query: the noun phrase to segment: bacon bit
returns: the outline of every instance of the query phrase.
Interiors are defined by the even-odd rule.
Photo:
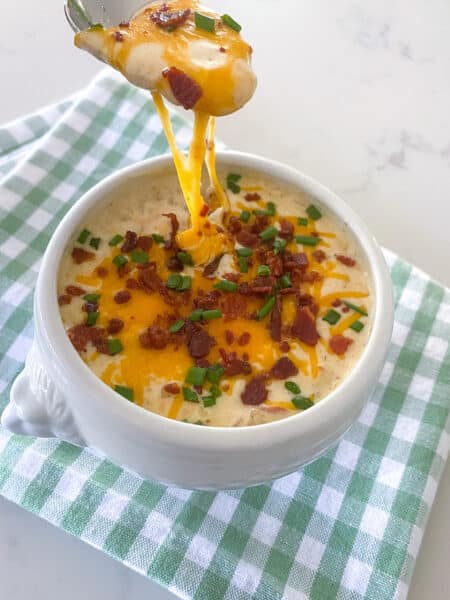
[[[246,299],[236,294],[227,294],[221,303],[221,309],[226,319],[229,320],[237,319],[244,316],[246,312],[247,308],[247,303]]]
[[[282,319],[281,302],[279,298],[277,297],[274,307],[271,313],[270,320],[268,327],[270,334],[271,338],[275,341],[281,342]]]
[[[149,251],[153,245],[153,241],[151,237],[149,236],[139,236],[137,240],[137,247],[144,251]]]
[[[72,298],[73,297],[67,294],[63,294],[58,297],[58,302],[59,306],[67,305],[71,303]]]
[[[313,315],[317,315],[318,311],[319,311],[319,307],[314,298],[309,294],[297,294],[296,303],[298,307],[308,307],[313,314]]]
[[[265,385],[266,378],[265,375],[257,375],[247,383],[241,395],[241,399],[244,404],[253,406],[262,404],[266,400],[268,395],[268,391]]]
[[[131,270],[131,268],[129,264],[127,263],[125,264],[120,266],[117,270],[118,277],[121,278],[125,277]]]
[[[122,330],[124,326],[124,322],[120,319],[116,318],[112,318],[109,322],[107,329],[108,334],[109,334],[113,335],[118,333]]]
[[[200,212],[200,216],[202,217],[206,217],[209,211],[209,206],[206,204],[204,204]]]
[[[170,239],[165,243],[165,249],[176,249],[176,235],[179,229],[179,223],[177,217],[174,213],[167,213],[162,215],[170,219],[171,229]]]
[[[195,308],[201,308],[205,310],[208,310],[216,308],[221,297],[221,293],[217,290],[213,290],[207,293],[204,293],[203,290],[198,290],[198,297],[194,299],[194,304]]]
[[[350,267],[354,267],[356,264],[356,260],[353,259],[353,258],[343,255],[336,255],[337,260],[339,261],[346,266]]]
[[[239,243],[243,246],[251,248],[254,248],[259,245],[259,239],[258,235],[247,230],[243,229],[237,233],[236,238]]]
[[[127,290],[121,290],[114,295],[114,301],[118,304],[124,304],[128,302],[131,298],[131,293]]]
[[[308,283],[312,283],[323,280],[323,275],[318,272],[314,270],[304,273],[302,273],[301,277],[301,281],[304,282]]]
[[[322,250],[317,250],[313,252],[313,258],[314,258],[316,262],[321,263],[326,259],[326,255],[324,251]]]
[[[238,338],[237,342],[239,346],[244,346],[248,344],[250,342],[251,336],[249,332],[245,332],[241,334],[242,335]]]
[[[112,34],[115,40],[115,41],[119,42],[123,42],[124,41],[124,37],[122,33],[120,31],[116,31]]]
[[[160,350],[164,349],[167,345],[169,341],[169,335],[168,331],[164,329],[157,325],[152,325],[139,335],[139,341],[142,347],[146,349],[155,349]]]
[[[168,81],[172,92],[176,100],[187,110],[193,108],[203,94],[202,89],[198,83],[182,71],[175,67],[171,67],[163,71],[163,75]]]
[[[225,374],[229,377],[240,375],[247,375],[251,373],[252,369],[250,364],[248,361],[248,355],[243,355],[242,359],[238,357],[235,352],[231,352],[227,353],[223,348],[219,348],[219,352],[223,360],[223,366],[225,370]]]
[[[93,343],[97,348],[102,346],[107,340],[106,330],[104,328],[87,326],[88,325],[80,324],[74,326],[68,330],[68,336],[73,345],[78,352],[86,351],[86,347],[89,342]]]
[[[234,235],[238,233],[242,230],[242,224],[239,218],[235,216],[231,216],[229,220],[228,227],[228,231],[232,234]]]
[[[314,346],[318,343],[319,337],[316,327],[315,317],[309,308],[305,306],[298,308],[291,330],[292,335],[309,346]]]
[[[249,230],[251,233],[258,234],[258,235],[265,229],[266,229],[269,224],[269,217],[265,215],[257,215],[253,224],[253,225],[250,226]]]
[[[287,357],[282,357],[275,363],[270,371],[270,376],[276,379],[283,380],[298,374],[298,369],[294,363]]]
[[[319,238],[317,237],[319,237],[319,233],[314,231],[310,232],[311,237]]]
[[[280,350],[284,353],[288,353],[290,350],[290,346],[288,342],[284,340],[280,342],[279,345]]]
[[[342,335],[333,335],[329,341],[329,345],[332,351],[336,354],[340,356],[344,355],[349,347],[353,342],[353,340]]]
[[[147,293],[154,292],[160,290],[161,285],[162,281],[159,276],[156,272],[156,266],[154,263],[147,265],[147,268],[140,270],[138,282],[140,287]]]
[[[293,254],[289,252],[285,252],[283,255],[284,269],[288,271],[292,271],[296,270],[305,271],[308,266],[309,262],[307,257],[305,253],[300,252],[300,253]]]
[[[97,275],[101,278],[105,278],[108,274],[108,270],[104,267],[101,266],[96,269],[96,271]]]
[[[137,289],[141,286],[139,286],[139,282],[135,279],[131,278],[126,281],[126,288],[129,289]]]
[[[216,271],[224,255],[223,253],[217,256],[207,265],[205,267],[203,271],[203,276],[206,277],[212,277]]]
[[[232,331],[227,329],[226,331],[225,329],[225,339],[227,344],[229,345],[233,344],[235,337],[234,339],[234,335]]]
[[[297,293],[297,290],[293,287],[289,288],[284,288],[278,291],[281,296],[289,295],[293,295]]]
[[[344,313],[348,313],[350,310],[351,309],[347,306],[345,306],[342,308],[342,312]]]
[[[72,285],[68,285],[65,290],[67,294],[71,295],[72,296],[81,296],[87,293],[86,292],[86,291],[80,287]]]
[[[191,357],[195,359],[204,358],[208,354],[210,350],[216,343],[214,339],[205,331],[198,326],[190,328],[190,323],[186,324],[188,339],[188,350]]]
[[[247,193],[245,196],[245,200],[248,202],[256,202],[260,200],[261,198],[261,196],[256,192],[252,193]]]
[[[123,21],[119,23],[119,27],[126,28],[128,28],[130,25],[131,24],[127,21]]]
[[[271,276],[266,277],[257,277],[252,281],[248,283],[247,282],[243,283],[238,286],[238,290],[239,294],[246,296],[257,296],[269,294],[272,290],[276,280]]]
[[[180,388],[178,384],[176,383],[168,383],[162,388],[168,393],[174,395],[178,394],[180,392]]]
[[[291,222],[284,219],[280,220],[280,226],[279,237],[280,237],[286,240],[290,240],[293,238],[294,234],[294,226]]]
[[[168,7],[164,5],[163,7],[156,11],[151,13],[150,17],[151,21],[161,28],[165,29],[169,29],[176,28],[185,23],[191,14],[191,10],[189,9],[182,10],[169,12]]]
[[[276,255],[271,251],[266,254],[265,263],[270,269],[271,274],[276,277],[280,277],[284,271],[282,258],[278,255]]]
[[[182,262],[179,260],[177,256],[172,256],[167,259],[166,264],[167,269],[172,272],[181,272],[184,270],[184,266]]]
[[[337,298],[332,302],[332,306],[336,308],[341,306],[342,305],[342,301],[338,298]]]
[[[127,231],[125,235],[125,238],[123,243],[121,247],[121,251],[123,252],[128,253],[136,249],[137,245],[137,233],[133,231]]]
[[[81,264],[88,261],[92,260],[95,256],[96,255],[92,252],[86,251],[85,249],[77,247],[74,247],[72,251],[71,256],[76,264]]]
[[[226,48],[222,46],[219,48],[220,52],[225,53],[226,53]]]
[[[225,273],[223,276],[223,278],[229,281],[236,283],[238,283],[240,279],[240,275],[239,273],[235,273],[231,272],[229,273]]]

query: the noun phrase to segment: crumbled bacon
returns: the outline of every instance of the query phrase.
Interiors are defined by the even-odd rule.
[[[215,340],[204,330],[200,327],[196,326],[191,328],[187,327],[188,345],[188,350],[191,357],[195,359],[204,358],[215,344]],[[185,325],[190,325],[190,322]]]
[[[257,375],[247,383],[241,395],[241,399],[244,404],[253,406],[262,404],[266,400],[268,395],[268,391],[265,384],[267,378],[263,375]]]
[[[357,261],[352,258],[344,255],[336,255],[337,260],[339,261],[346,266],[351,267],[355,266],[356,262]]]
[[[292,239],[294,235],[294,226],[291,222],[284,219],[280,219],[280,224],[279,237],[280,237],[288,241]]]
[[[174,272],[180,272],[184,270],[184,266],[182,262],[180,261],[176,255],[169,257],[166,262],[166,266],[169,271]]]
[[[305,253],[300,252],[300,253],[293,254],[289,252],[284,252],[283,257],[284,269],[288,271],[292,271],[296,270],[305,271],[308,266],[308,259]]]
[[[158,325],[152,325],[139,335],[139,339],[141,346],[146,349],[155,349],[160,350],[164,349],[167,345],[169,341],[169,334],[167,330],[162,328]]]
[[[207,265],[205,267],[203,271],[203,276],[206,277],[213,277],[224,255],[223,253],[217,256]]]
[[[73,296],[81,296],[85,294],[86,294],[86,292],[83,288],[76,286],[72,285],[68,285],[65,290],[68,295]]]
[[[240,346],[244,346],[248,344],[250,342],[251,336],[249,332],[243,332],[239,337],[237,341],[238,345]]]
[[[206,204],[205,203],[200,211],[200,216],[202,217],[206,217],[208,214],[209,210],[209,206]],[[209,222],[205,224],[205,226],[210,224],[209,223]]]
[[[349,347],[353,342],[353,340],[342,335],[333,335],[329,341],[329,345],[332,351],[336,354],[340,356],[344,355]]]
[[[245,196],[245,200],[248,202],[260,201],[261,197],[257,192],[252,192],[254,193],[247,193]]]
[[[136,232],[132,231],[127,231],[125,235],[125,238],[121,247],[121,251],[127,253],[128,253],[136,249],[137,245],[137,236]]]
[[[71,303],[72,297],[68,294],[63,294],[58,297],[58,302],[59,306],[67,305]]]
[[[244,317],[246,313],[247,307],[247,302],[245,298],[236,294],[229,294],[224,297],[221,303],[221,309],[224,315],[227,320],[232,320]]]
[[[170,219],[171,229],[170,238],[165,244],[165,249],[176,249],[176,235],[179,229],[179,223],[177,217],[174,213],[167,213],[162,215]]]
[[[345,306],[342,308],[342,312],[345,313],[346,313],[350,312],[350,308],[347,306]]]
[[[242,229],[236,236],[236,240],[243,246],[251,248],[255,248],[259,243],[259,236],[245,229]]]
[[[312,283],[323,280],[323,275],[315,270],[312,270],[301,274],[301,281],[303,282]]]
[[[228,230],[232,235],[236,235],[238,233],[242,230],[242,224],[239,218],[235,216],[231,216],[228,223]]]
[[[203,93],[202,89],[199,84],[188,75],[174,66],[164,70],[163,75],[168,81],[174,97],[186,110],[193,108],[201,97]]]
[[[272,310],[268,327],[271,337],[275,341],[281,341],[282,320],[281,303],[280,299],[277,297],[273,310]]]
[[[279,343],[279,347],[282,353],[287,353],[290,351],[290,347],[289,343],[285,340],[284,340]]]
[[[282,258],[278,255],[276,255],[271,251],[267,253],[265,259],[265,263],[270,269],[271,274],[276,277],[280,277],[283,273],[283,263]]]
[[[276,281],[274,277],[270,276],[265,277],[257,277],[253,280],[249,282],[244,282],[238,286],[238,290],[239,294],[246,296],[255,296],[266,295],[272,292],[273,287]]]
[[[298,369],[294,363],[287,357],[282,357],[275,363],[270,371],[270,376],[276,379],[283,380],[298,374]]]
[[[129,263],[126,263],[126,264],[119,266],[117,270],[117,275],[118,273],[119,278],[123,278],[131,271],[131,267]]]
[[[298,309],[294,322],[291,328],[291,332],[293,336],[298,338],[301,341],[310,346],[314,346],[318,343],[319,337],[316,327],[316,323],[314,315],[308,307],[304,306]]]
[[[73,345],[78,352],[86,351],[87,344],[90,342],[94,344],[99,350],[107,340],[107,334],[105,329],[103,328],[92,326],[93,327],[82,324],[74,326],[68,330],[68,336]]]
[[[248,355],[244,355],[240,359],[235,352],[231,352],[227,353],[223,348],[219,348],[219,352],[221,355],[223,362],[223,367],[225,371],[225,375],[229,377],[240,375],[247,375],[251,373],[252,369],[250,364],[248,361]]]
[[[114,295],[114,301],[118,304],[124,304],[128,302],[131,298],[131,293],[127,290],[121,290]]]
[[[332,306],[336,308],[341,306],[342,305],[342,301],[338,298],[337,297],[334,301],[333,299]]]
[[[234,335],[232,331],[227,329],[226,331],[225,329],[225,339],[227,344],[229,345],[233,344],[235,337],[234,339]]]
[[[138,281],[141,288],[147,293],[155,292],[159,290],[162,283],[162,281],[156,271],[156,265],[153,263],[149,263],[146,268],[139,271]]]
[[[168,393],[172,395],[175,395],[179,393],[180,391],[180,386],[176,383],[169,383],[165,385],[163,389]]]
[[[115,31],[113,34],[115,41],[119,42],[123,42],[124,41],[124,37],[122,33],[119,31]]]
[[[129,278],[126,282],[126,285],[127,289],[137,289],[141,286],[139,286],[139,282],[137,280],[133,278]]]
[[[201,308],[205,310],[215,309],[218,305],[221,295],[220,291],[216,290],[211,291],[206,293],[199,289],[198,293],[198,297],[194,299],[194,304],[195,308]]]
[[[124,322],[120,319],[116,318],[112,318],[108,323],[107,332],[112,335],[119,333],[123,328],[124,326]]]
[[[255,218],[253,225],[250,226],[249,231],[252,233],[257,234],[261,233],[264,229],[266,229],[269,224],[269,217],[266,215],[256,215]]]
[[[78,247],[74,247],[72,251],[71,256],[76,264],[81,264],[88,261],[92,260],[95,256],[95,254],[82,248]]]
[[[172,29],[176,28],[185,23],[191,14],[191,10],[189,9],[174,11],[169,11],[165,5],[158,10],[151,13],[150,17],[151,21],[161,28],[166,29]]]
[[[313,252],[313,257],[316,262],[321,263],[326,259],[326,255],[324,251],[320,249]]]
[[[319,307],[317,303],[313,297],[309,294],[302,294],[300,293],[296,295],[296,305],[299,307],[308,307],[313,315],[317,315],[318,311],[319,311]]]
[[[236,283],[238,283],[240,279],[240,273],[230,272],[229,273],[225,273],[223,276],[223,278],[229,281]]]
[[[137,240],[137,247],[146,252],[150,250],[153,244],[153,239],[149,236],[139,236]]]
[[[105,278],[108,274],[108,270],[104,267],[101,266],[96,269],[97,275],[101,278]]]

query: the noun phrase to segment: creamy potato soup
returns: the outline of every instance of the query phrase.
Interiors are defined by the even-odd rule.
[[[372,306],[371,285],[365,261],[348,229],[312,198],[260,173],[242,172],[236,167],[218,177],[227,189],[230,211],[215,207],[215,190],[203,188],[204,215],[226,240],[222,250],[206,264],[197,261],[189,251],[178,244],[177,233],[189,227],[190,218],[174,171],[131,179],[83,223],[65,252],[58,277],[58,299],[62,319],[70,340],[84,362],[104,383],[132,402],[169,418],[206,426],[234,427],[260,424],[288,417],[313,406],[339,385],[351,371],[365,347],[370,332]]]

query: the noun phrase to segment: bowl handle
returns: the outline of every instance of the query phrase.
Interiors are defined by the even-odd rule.
[[[41,356],[35,341],[28,354],[24,368],[13,383],[10,394],[10,400],[1,417],[1,424],[8,430],[16,434],[41,437],[56,437],[80,446],[85,446],[86,444],[78,430],[72,414],[63,395],[56,387],[43,367]]]

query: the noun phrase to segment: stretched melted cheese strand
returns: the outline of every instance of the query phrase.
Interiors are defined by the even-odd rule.
[[[231,208],[229,200],[220,183],[217,174],[216,165],[215,142],[215,117],[211,117],[209,123],[209,129],[207,145],[206,160],[206,164],[209,176],[215,195],[215,199],[214,208],[221,206],[225,212],[229,212]]]

